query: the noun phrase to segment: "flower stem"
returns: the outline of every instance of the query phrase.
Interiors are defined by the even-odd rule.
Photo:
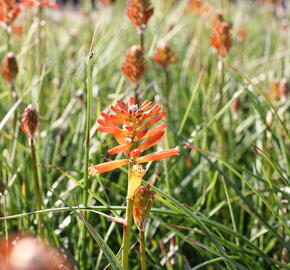
[[[144,54],[144,31],[140,31],[139,33],[140,41],[140,45],[143,52]]]
[[[43,203],[42,202],[42,197],[40,187],[38,171],[37,167],[36,154],[35,146],[33,137],[32,139],[31,137],[30,142],[31,151],[32,165],[34,178],[34,182],[36,194],[36,205],[37,210],[41,210],[42,208]],[[42,236],[44,236],[44,227],[43,218],[41,214],[38,214],[37,217],[38,221],[39,231]]]
[[[83,200],[83,206],[87,208],[88,200],[88,176],[89,156],[90,132],[91,112],[91,108],[92,86],[92,60],[93,54],[90,50],[90,53],[87,66],[87,98],[86,119],[85,141],[85,154],[84,175],[84,179]],[[86,269],[86,226],[83,222],[81,231],[82,235],[81,261],[81,269],[84,270]],[[86,212],[85,216],[87,219],[88,215]]]
[[[130,163],[129,165],[128,176],[128,189],[127,198],[126,215],[125,219],[127,223],[123,228],[122,254],[122,264],[123,270],[128,270],[128,259],[130,246],[130,242],[132,219],[133,204],[133,200],[129,198],[129,186],[131,171],[133,166],[134,165]]]
[[[7,52],[11,51],[10,50],[10,35],[9,30],[7,25],[5,30],[6,36],[6,40]]]
[[[145,234],[144,230],[140,230],[140,247],[141,263],[141,270],[147,270],[146,256],[145,245]]]

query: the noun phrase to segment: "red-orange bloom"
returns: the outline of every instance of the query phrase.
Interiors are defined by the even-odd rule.
[[[151,1],[149,0],[129,0],[128,4],[127,13],[128,17],[132,24],[136,26],[139,31],[144,31],[148,22],[148,21],[153,14],[154,10],[151,6]]]
[[[20,127],[24,133],[25,133],[28,138],[33,139],[38,125],[38,117],[36,109],[35,110],[31,104],[29,106],[25,108],[23,115],[22,113],[21,123]]]
[[[29,7],[45,7],[54,8],[58,8],[59,6],[56,2],[55,0],[21,0],[21,4],[22,2],[24,6]]]
[[[136,45],[127,50],[125,61],[121,69],[123,72],[129,79],[132,83],[136,83],[137,82],[141,79],[144,72],[146,66],[146,62],[141,47]]]
[[[158,46],[154,55],[152,58],[153,60],[159,64],[164,68],[167,68],[169,65],[177,62],[177,58],[176,54],[173,53],[171,46],[170,46],[166,44],[161,44],[163,45]]]
[[[111,110],[118,115],[112,114],[102,113],[102,118],[98,119],[97,121],[100,125],[98,129],[99,130],[113,135],[119,144],[119,145],[107,151],[110,154],[115,154],[123,152],[128,158],[120,160],[112,161],[97,165],[91,166],[89,170],[91,175],[95,175],[104,172],[120,167],[130,162],[135,163],[142,163],[167,158],[173,156],[178,155],[179,151],[174,149],[165,150],[141,157],[142,152],[156,145],[162,138],[165,132],[166,126],[164,123],[152,128],[151,127],[158,123],[165,115],[165,113],[161,112],[161,108],[158,104],[153,106],[152,102],[148,101],[143,102],[139,107],[132,96],[127,104],[119,100],[116,106],[111,106]]]
[[[211,38],[211,42],[212,46],[216,49],[218,55],[223,57],[227,55],[229,52],[231,45],[231,32],[230,34],[231,27],[229,23],[224,21],[217,21],[215,25],[213,33]]]
[[[12,24],[16,18],[17,18],[20,13],[21,9],[21,5],[17,3],[16,4],[16,0],[0,0],[0,21],[1,21],[8,25]]]
[[[18,67],[17,61],[15,55],[11,52],[9,52],[4,58],[1,65],[0,69],[0,73],[1,73],[4,79],[10,83],[13,83],[15,80],[19,70]]]

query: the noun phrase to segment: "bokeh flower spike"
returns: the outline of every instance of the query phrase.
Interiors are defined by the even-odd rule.
[[[135,45],[128,49],[126,54],[124,63],[121,69],[125,75],[129,78],[130,81],[134,84],[141,80],[141,79],[146,67],[146,63],[143,52],[140,46]]]
[[[127,15],[132,24],[136,26],[139,32],[143,32],[145,29],[150,18],[153,14],[154,10],[151,6],[151,1],[149,0],[129,0],[128,2]]]
[[[177,57],[172,50],[171,46],[168,45],[164,43],[158,46],[152,59],[159,64],[165,69],[171,64],[173,64],[177,62]]]
[[[15,80],[19,70],[16,57],[11,51],[10,53],[9,51],[2,61],[0,69],[0,72],[5,80],[12,84]]]
[[[211,39],[211,43],[214,48],[215,48],[218,55],[222,57],[224,57],[229,53],[231,46],[231,42],[232,42],[230,30],[231,30],[231,26],[228,22],[222,21],[216,21]]]
[[[103,163],[102,164],[94,165],[89,168],[89,173],[94,176],[95,175],[118,168],[129,163],[138,164],[166,158],[178,155],[180,151],[174,148],[152,153],[144,156],[140,156],[143,152],[160,142],[165,131],[167,125],[164,123],[154,126],[165,116],[165,112],[161,112],[161,108],[158,104],[154,105],[148,100],[144,101],[139,107],[135,102],[134,98],[130,96],[128,104],[125,103],[119,100],[116,106],[111,106],[111,110],[117,114],[113,114],[101,113],[101,118],[96,121],[100,124],[98,130],[100,131],[112,134],[118,143],[119,145],[108,150],[108,154],[115,154],[123,152],[127,158]]]
[[[25,109],[23,114],[22,115],[20,127],[21,129],[29,139],[34,139],[38,124],[38,115],[36,110],[30,103]]]
[[[11,25],[21,12],[21,5],[18,3],[16,3],[16,0],[0,0],[0,21],[4,22],[7,25]]]
[[[22,4],[26,7],[45,7],[54,8],[58,8],[59,6],[56,2],[55,0],[20,0]]]

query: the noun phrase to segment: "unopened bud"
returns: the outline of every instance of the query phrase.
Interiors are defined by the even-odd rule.
[[[19,71],[17,62],[16,57],[12,52],[9,52],[4,58],[1,65],[0,71],[4,79],[10,83],[13,83]]]
[[[153,55],[153,60],[159,64],[164,68],[168,68],[166,67],[169,65],[177,62],[177,58],[176,54],[173,53],[171,46],[170,46],[166,44],[161,44],[156,50],[154,57]]]
[[[278,90],[278,94],[281,100],[284,102],[286,101],[287,94],[289,93],[289,87],[288,80],[285,78],[281,79],[281,80],[279,84]]]
[[[146,185],[148,186],[141,186],[137,189],[136,190],[134,194],[133,207],[133,215],[135,223],[139,230],[144,230],[146,225],[147,220],[151,209],[153,207],[154,199],[154,193],[150,191],[150,185]]]
[[[21,123],[20,127],[24,133],[25,133],[28,138],[33,139],[35,135],[36,129],[37,131],[38,121],[38,115],[36,109],[35,110],[31,104],[30,105],[26,107],[23,114],[22,115]]]

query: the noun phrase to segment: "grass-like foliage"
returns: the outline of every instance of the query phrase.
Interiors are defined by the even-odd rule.
[[[77,269],[142,269],[228,269],[290,269],[290,108],[289,89],[290,63],[290,13],[280,5],[258,4],[253,1],[207,1],[206,5],[197,1],[191,1],[154,0],[143,1],[145,17],[137,18],[134,10],[128,11],[125,1],[102,1],[93,9],[86,1],[78,8],[58,8],[53,4],[40,7],[16,7],[18,13],[12,22],[4,22],[0,30],[0,57],[1,61],[0,98],[0,241],[6,241],[8,235],[23,232],[43,238],[53,246],[64,251]],[[139,145],[137,140],[125,142],[121,133],[107,134],[100,131],[110,130],[111,122],[95,122],[102,114],[112,114],[111,105],[116,106],[119,99],[126,103],[133,95],[140,106],[146,99],[161,106],[167,115],[160,117],[160,129],[151,132],[151,141]],[[143,185],[138,206],[143,207],[142,195],[151,185],[145,219],[138,220],[132,199],[134,191],[140,184],[143,175]],[[132,179],[133,167],[146,161],[137,185],[128,189],[128,177]],[[112,170],[97,164],[125,159],[124,163]],[[38,114],[31,123],[27,120],[29,108]],[[161,156],[171,158],[160,160],[160,150],[170,149]],[[138,1],[129,1],[132,7],[139,7]],[[137,127],[130,138],[138,137]],[[97,169],[90,176],[88,167]],[[127,121],[120,117],[115,121]],[[131,105],[129,112],[136,110]]]

